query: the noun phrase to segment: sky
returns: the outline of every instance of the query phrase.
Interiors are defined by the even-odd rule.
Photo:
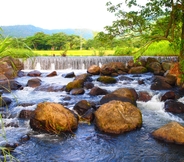
[[[1,6],[0,13],[1,17],[0,22],[0,26],[21,25],[32,25],[46,29],[67,29],[65,28],[79,29],[83,28],[98,31],[102,31],[106,25],[111,25],[113,20],[115,20],[113,13],[108,12],[106,4],[109,0],[1,0]],[[111,0],[111,1],[117,3],[118,0]]]

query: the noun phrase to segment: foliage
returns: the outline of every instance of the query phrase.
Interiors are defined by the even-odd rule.
[[[125,55],[123,56],[127,55],[131,55],[133,50],[133,48],[125,47],[117,47],[114,53],[114,55],[119,56]]]
[[[98,52],[99,56],[104,56],[105,54],[105,48],[104,47],[100,47],[99,50],[99,54]]]
[[[129,38],[133,39],[138,38],[137,40],[141,40],[145,43],[142,46],[144,50],[141,51],[141,54],[144,53],[147,48],[154,42],[165,40],[171,43],[176,49],[180,44],[180,56],[184,56],[184,24],[184,17],[183,19],[184,11],[184,1],[179,0],[173,1],[175,0],[149,0],[143,3],[138,0],[125,0],[124,3],[121,3],[114,5],[110,2],[107,2],[108,10],[113,13],[117,16],[117,20],[113,22],[112,26],[106,26],[105,28],[111,36],[116,36],[124,38]]]

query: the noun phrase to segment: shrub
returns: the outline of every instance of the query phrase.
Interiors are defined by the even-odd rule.
[[[132,47],[128,48],[130,47],[122,47],[124,48],[117,47],[115,50],[114,55],[121,56],[125,55],[129,55],[133,52],[133,48]]]

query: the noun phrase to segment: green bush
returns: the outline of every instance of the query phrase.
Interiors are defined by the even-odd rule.
[[[119,56],[127,55],[131,55],[133,51],[133,48],[131,47],[126,47],[120,48],[122,47],[117,47],[115,50],[114,55]]]
[[[104,47],[100,47],[99,50],[99,56],[104,56],[105,54],[105,48]]]
[[[179,48],[178,50],[174,49],[172,45],[167,41],[158,41],[160,42],[155,42],[151,44],[143,54],[143,55],[150,56],[150,55],[153,56],[158,56],[156,55],[161,56],[174,55],[178,55],[179,53]]]

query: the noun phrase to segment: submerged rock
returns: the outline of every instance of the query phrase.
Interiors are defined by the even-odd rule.
[[[172,100],[167,100],[164,105],[164,108],[166,112],[177,113],[184,113],[184,104],[181,102],[176,101]]]
[[[41,72],[37,70],[32,70],[34,71],[30,71],[27,75],[31,77],[37,77],[41,76],[42,73]]]
[[[150,89],[151,87],[151,90],[169,90],[173,88],[171,84],[169,84],[166,78],[162,76],[154,76]]]
[[[107,133],[118,134],[119,134],[136,129],[136,128],[141,127],[142,123],[142,116],[141,112],[137,107],[132,104],[128,102],[126,102],[116,101],[114,100],[102,105],[101,105],[97,111],[95,113],[95,122],[97,127],[102,131]]]
[[[184,127],[178,123],[176,122],[171,122],[167,124],[158,129],[153,132],[152,133],[153,137],[155,137],[157,139],[162,140],[166,142],[178,144],[182,144],[183,146],[184,142]]]
[[[31,78],[33,79],[29,79],[27,83],[27,86],[34,88],[40,86],[42,81],[40,80],[42,79],[36,78]]]
[[[112,84],[117,82],[118,81],[114,78],[110,76],[99,76],[101,77],[97,78],[97,81],[107,84]]]
[[[57,103],[49,102],[45,102],[43,103],[39,103],[37,106],[37,107],[34,112],[34,116],[30,119],[30,125],[33,130],[37,131],[41,131],[50,133],[54,133],[59,134],[62,132],[71,132],[78,127],[78,120],[74,113],[70,110],[66,108],[62,105]]]
[[[108,91],[105,89],[103,89],[97,86],[95,86],[90,90],[89,94],[93,96],[100,95],[104,95],[108,94]]]
[[[49,77],[57,76],[57,72],[55,71],[54,71],[50,73],[46,76]]]

